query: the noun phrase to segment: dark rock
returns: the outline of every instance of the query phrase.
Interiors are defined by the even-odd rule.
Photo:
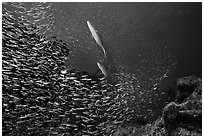
[[[198,122],[198,125],[201,125],[202,121],[202,96],[198,94],[195,92],[193,92],[188,98],[184,100],[184,104],[183,102],[180,108],[179,113],[179,114],[182,119],[181,121],[183,121],[185,123],[189,123],[193,122],[197,124]]]
[[[171,135],[176,136],[200,136],[203,134],[199,133],[198,133],[194,131],[190,131],[184,128],[180,127],[177,128],[171,132]]]
[[[177,104],[173,102],[169,103],[163,110],[163,118],[166,125],[173,124],[176,122],[179,115],[178,116],[179,112],[180,106]]]
[[[162,117],[158,119],[150,125],[146,125],[146,131],[145,135],[168,135],[189,136],[197,136],[202,135],[202,94],[201,79],[199,78],[194,77],[190,76],[191,77],[186,77],[178,79],[177,84],[177,94],[175,102],[172,102],[166,105],[163,111]]]
[[[145,131],[144,135],[153,136],[164,136],[168,135],[167,130],[165,127],[163,118],[161,117],[159,118],[151,124],[147,124],[145,127]]]
[[[202,92],[201,85],[201,79],[194,77],[186,77],[178,79],[177,84],[177,90],[178,94],[176,100],[176,102],[181,103],[179,104],[175,103],[175,102],[170,103],[164,108],[163,113],[164,124],[169,131],[173,131],[170,133],[173,135],[178,134],[174,131],[177,130],[179,126],[180,127],[187,129],[190,131],[193,131],[198,130],[202,125],[202,101],[201,90]],[[184,129],[179,129],[179,134],[182,134],[183,130]],[[191,134],[190,132],[188,133]]]
[[[189,95],[195,91],[199,94],[201,95],[201,79],[198,78],[194,76],[190,76],[188,77],[184,77],[177,80],[177,96],[175,102],[178,103],[182,103],[184,99],[188,97]]]

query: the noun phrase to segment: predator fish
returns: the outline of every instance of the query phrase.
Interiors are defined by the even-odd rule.
[[[97,61],[97,65],[101,71],[104,75],[106,78],[107,76],[107,72],[104,66],[98,62]]]
[[[89,21],[87,21],[87,24],[90,31],[97,44],[102,48],[104,55],[105,58],[107,58],[105,49],[104,48],[100,37],[99,36],[98,31],[93,27]]]

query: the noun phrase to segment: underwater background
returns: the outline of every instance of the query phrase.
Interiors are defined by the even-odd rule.
[[[136,120],[140,123],[144,123],[153,121],[160,115],[164,106],[169,102],[175,100],[175,88],[176,79],[182,76],[194,75],[201,78],[202,72],[202,3],[110,3],[84,3],[80,2],[74,3],[22,3],[2,3],[2,36],[3,44],[2,48],[3,62],[3,93],[3,135],[38,135],[36,131],[40,131],[39,135],[110,135],[112,132],[107,131],[107,126],[112,119],[115,124],[119,122]],[[102,42],[107,54],[107,59],[103,58],[103,53],[101,49],[95,42],[87,26],[86,21],[90,21],[99,32]],[[103,77],[96,63],[101,61],[107,69],[108,74],[107,78]],[[85,109],[89,102],[93,113]],[[98,100],[103,102],[99,104],[99,109],[96,104]],[[93,114],[93,118],[87,118],[87,115]],[[76,99],[83,101],[88,101],[81,104]],[[42,114],[35,114],[38,110],[42,111]],[[76,123],[65,118],[73,118]],[[92,120],[89,124],[83,119]],[[88,94],[89,99],[85,98],[84,93]],[[63,118],[56,123],[59,116]],[[81,115],[78,109],[84,111]],[[56,126],[59,130],[53,131]],[[24,130],[23,124],[28,128]],[[37,103],[31,106],[31,102]],[[50,100],[52,106],[48,105]],[[40,98],[42,101],[35,101]],[[99,126],[95,130],[94,126]],[[11,125],[10,130],[7,127]],[[65,103],[68,99],[69,103]]]

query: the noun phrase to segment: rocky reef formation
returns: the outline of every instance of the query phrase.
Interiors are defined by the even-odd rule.
[[[162,117],[158,119],[153,123],[146,126],[145,135],[163,135],[184,136],[190,136],[194,135],[197,136],[202,135],[202,83],[201,79],[193,76],[188,76],[190,77],[184,77],[177,80],[177,93],[175,101],[170,103],[166,105],[163,111]]]
[[[175,97],[174,101],[167,104],[163,109],[162,115],[159,118],[152,122],[146,122],[141,120],[137,120],[135,123],[132,119],[133,122],[124,124],[118,127],[114,134],[114,135],[125,136],[136,136],[134,135],[141,136],[195,136],[201,136],[202,134],[202,82],[200,78],[194,76],[190,76],[188,77],[184,77],[177,80],[175,91],[171,89],[175,89],[174,88],[170,88],[170,92],[173,92],[175,96],[172,97]]]

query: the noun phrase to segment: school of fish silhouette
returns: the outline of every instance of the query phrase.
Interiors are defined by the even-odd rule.
[[[18,20],[14,18],[10,11],[3,8],[2,15],[2,100],[2,135],[30,135],[112,135],[120,124],[129,121],[141,111],[138,106],[146,111],[146,108],[136,102],[141,99],[132,89],[131,85],[127,85],[127,82],[123,82],[126,78],[130,80],[127,75],[123,76],[120,83],[112,84],[109,83],[106,78],[106,74],[101,63],[96,63],[104,75],[102,76],[97,76],[96,74],[78,70],[67,70],[65,64],[67,58],[70,52],[67,44],[58,37],[53,37],[47,38],[41,34],[38,26],[30,25],[25,25],[24,21]],[[96,41],[103,50],[105,58],[106,56],[105,50],[96,35]],[[150,92],[137,90],[141,93],[139,95],[151,96]],[[90,22],[86,22],[90,29],[91,27]],[[143,80],[142,83],[138,89],[142,87],[142,84],[146,85]],[[156,82],[152,82],[152,84],[149,83],[150,87]],[[156,84],[153,90],[156,90]],[[121,77],[125,73],[121,73]],[[142,99],[144,103],[148,103]]]
[[[93,74],[84,71],[66,70],[65,63],[66,58],[69,54],[69,49],[67,48],[67,44],[55,37],[50,38],[49,40],[44,37],[39,35],[39,29],[33,26],[27,27],[24,26],[23,22],[16,23],[15,19],[9,13],[5,9],[3,12],[2,32],[3,36],[2,45],[2,70],[2,104],[2,129],[3,135],[110,135],[114,132],[114,128],[107,130],[107,126],[110,122],[116,125],[131,118],[131,113],[127,104],[124,93],[120,93],[113,85],[109,84],[104,76],[99,78]]]

